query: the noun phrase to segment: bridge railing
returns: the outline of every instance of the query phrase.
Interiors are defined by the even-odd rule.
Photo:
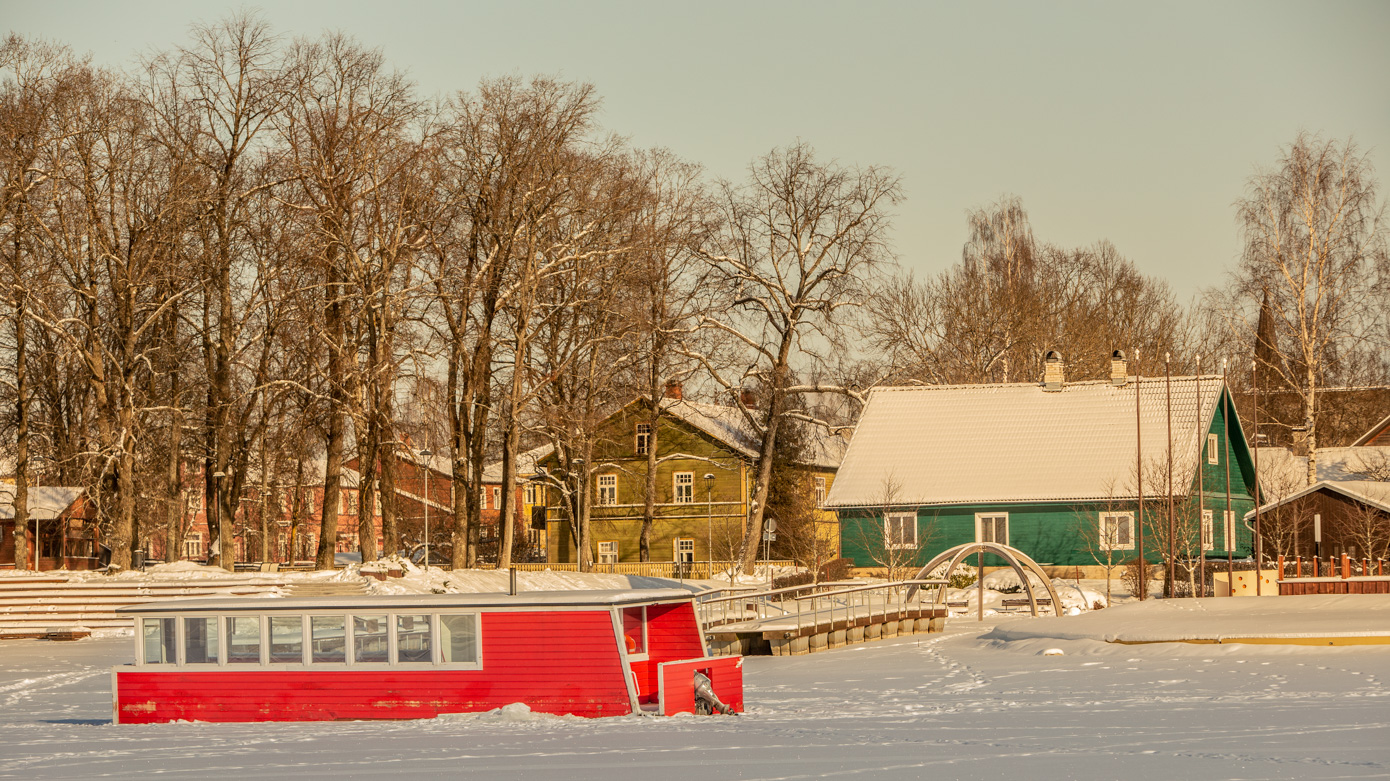
[[[861,581],[837,581],[763,590],[720,589],[703,593],[697,600],[697,610],[703,627],[707,629],[721,625],[779,618],[795,619],[798,632],[803,626],[852,618],[873,618],[904,610],[909,605],[929,604],[935,601],[935,594],[924,598],[924,586],[946,587],[948,581],[936,579],[909,579],[879,583],[865,583]]]

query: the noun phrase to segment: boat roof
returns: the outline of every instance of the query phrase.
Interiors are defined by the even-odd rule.
[[[480,593],[322,596],[313,597],[211,598],[167,600],[120,607],[115,612],[130,614],[205,612],[217,611],[284,612],[341,609],[360,611],[374,609],[396,611],[403,609],[433,610],[461,608],[605,608],[621,605],[690,601],[695,594],[679,589],[633,589],[629,590],[580,590],[523,592],[516,595],[501,593]]]

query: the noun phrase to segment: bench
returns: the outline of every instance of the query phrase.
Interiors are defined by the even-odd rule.
[[[1029,606],[1029,600],[1025,598],[1007,598],[1002,601],[1003,606],[1008,607],[1020,607]],[[1038,606],[1050,606],[1052,602],[1051,598],[1037,598],[1035,601]]]

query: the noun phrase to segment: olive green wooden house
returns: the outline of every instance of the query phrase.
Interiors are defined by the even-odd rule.
[[[661,399],[662,411],[655,431],[651,430],[651,401],[638,397],[612,414],[602,424],[590,480],[590,521],[595,563],[639,562],[649,448],[656,449],[655,516],[650,548],[652,561],[727,561],[734,557],[741,543],[760,440],[738,408],[669,397]],[[811,476],[810,484],[823,500],[830,490],[846,441],[839,436],[824,432],[807,447],[807,463],[801,465]],[[550,509],[548,561],[562,563],[575,562],[574,537],[561,508]],[[820,511],[825,536],[833,542],[839,539],[834,512]],[[553,467],[554,455],[540,463]]]
[[[843,553],[859,567],[881,567],[896,554],[902,566],[919,563],[952,546],[973,541],[1003,542],[1023,551],[1057,575],[1118,564],[1139,554],[1137,474],[1143,474],[1144,558],[1154,563],[1166,559],[1168,466],[1171,454],[1176,529],[1189,529],[1188,555],[1220,559],[1249,556],[1254,535],[1241,519],[1253,506],[1253,461],[1221,376],[1128,377],[1122,355],[1117,354],[1110,380],[1066,383],[1058,356],[1051,355],[1045,383],[888,387],[873,390],[826,505],[840,515]],[[1205,536],[1197,542],[1199,522]]]

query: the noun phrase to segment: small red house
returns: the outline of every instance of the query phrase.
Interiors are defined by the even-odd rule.
[[[94,512],[85,490],[79,487],[33,486],[28,487],[28,519],[22,532],[26,541],[25,561],[16,561],[14,486],[0,486],[0,569],[12,569],[46,571],[58,569],[94,569],[98,567],[97,545],[99,541]]]
[[[674,589],[308,598],[176,600],[120,608],[135,619],[136,663],[113,668],[113,708],[116,723],[147,723],[186,720],[217,722],[347,720],[431,718],[440,714],[485,711],[520,702],[537,712],[595,717],[647,712],[665,714],[696,711],[700,674],[707,678],[715,699],[733,713],[743,710],[741,657],[708,657],[690,593]]]

